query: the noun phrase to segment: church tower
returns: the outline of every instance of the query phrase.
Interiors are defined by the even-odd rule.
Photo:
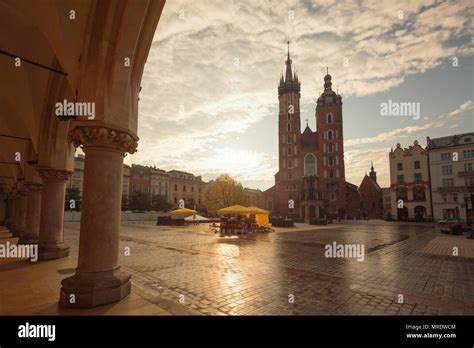
[[[346,203],[346,194],[343,137],[342,98],[332,90],[332,78],[328,71],[324,79],[324,91],[317,100],[316,113],[316,117],[318,144],[321,155],[318,159],[318,164],[321,169],[320,174],[320,187],[323,194],[323,214],[330,218],[336,218],[341,209],[347,210]]]
[[[376,183],[377,183],[377,179],[376,170],[375,172],[373,164],[371,161],[371,170],[369,174],[369,177]]]
[[[292,61],[290,57],[289,41],[285,75],[282,74],[278,88],[279,108],[278,124],[279,150],[279,170],[275,177],[276,190],[278,193],[278,206],[275,206],[275,210],[281,214],[288,215],[298,211],[299,194],[301,189],[302,168],[302,164],[298,157],[301,151],[301,135],[300,112],[300,84],[297,74],[292,68]],[[295,203],[294,210],[288,208],[288,201],[292,199]]]

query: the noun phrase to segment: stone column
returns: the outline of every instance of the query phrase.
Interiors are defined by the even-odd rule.
[[[56,169],[48,167],[38,167],[38,172],[43,182],[41,201],[41,214],[39,232],[39,260],[58,259],[69,255],[69,246],[64,244],[63,235],[64,204],[66,183],[73,172],[63,169]]]
[[[13,236],[15,233],[16,226],[17,208],[17,203],[18,195],[17,191],[14,191],[11,197],[11,201],[10,202],[11,206],[9,216],[9,221],[10,219],[9,225],[9,229]]]
[[[42,189],[42,185],[37,183],[26,183],[24,187],[27,193],[27,197],[26,218],[25,230],[19,241],[20,244],[34,244],[38,243],[39,239],[40,222]]]
[[[119,251],[119,232],[121,207],[123,159],[126,152],[132,153],[136,151],[137,137],[124,130],[113,129],[109,127],[100,126],[79,126],[73,129],[70,134],[71,139],[75,146],[83,145],[85,156],[79,251],[78,264],[75,275],[63,280],[60,297],[60,303],[65,306],[72,307],[91,307],[121,300],[129,294],[131,290],[130,275],[120,269],[118,265]]]
[[[13,236],[20,237],[23,235],[26,227],[26,220],[27,198],[27,192],[23,189],[17,191],[16,207],[15,208],[16,212],[15,213],[15,228],[13,231]]]
[[[13,213],[12,204],[13,206],[13,194],[11,194],[8,199],[7,202],[7,212],[5,226],[10,230],[12,229]]]

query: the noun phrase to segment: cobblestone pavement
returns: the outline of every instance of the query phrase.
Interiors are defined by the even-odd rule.
[[[423,249],[440,234],[430,225],[406,225],[394,222],[371,221],[367,222],[351,222],[329,227],[319,226],[310,231],[276,232],[265,234],[228,237],[221,237],[201,227],[158,227],[148,223],[121,226],[121,249],[125,254],[129,247],[130,256],[122,255],[120,261],[123,268],[132,274],[133,285],[143,293],[159,301],[178,302],[201,314],[224,315],[348,315],[367,314],[400,315],[474,314],[474,259],[465,257],[443,256],[425,253]],[[365,245],[365,260],[360,262],[353,258],[325,258],[324,245],[334,242]],[[77,252],[79,223],[66,223],[65,238],[73,254]],[[397,303],[403,297],[403,303]]]

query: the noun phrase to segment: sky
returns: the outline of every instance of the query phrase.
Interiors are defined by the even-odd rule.
[[[209,181],[225,171],[248,187],[266,189],[274,185],[274,175],[278,169],[278,139],[277,135],[278,103],[277,86],[285,64],[288,40],[292,60],[301,81],[301,121],[303,130],[308,118],[310,129],[315,130],[315,112],[316,100],[322,91],[327,66],[332,77],[333,87],[341,94],[343,103],[344,140],[346,180],[358,186],[373,161],[380,186],[389,187],[388,153],[398,143],[407,148],[416,140],[425,147],[427,135],[432,138],[474,131],[474,87],[473,6],[470,0],[446,1],[368,1],[212,0],[173,0],[166,3],[155,34],[143,75],[140,94],[138,134],[140,138],[138,152],[126,158],[126,163],[153,165],[166,170],[176,169],[191,172]],[[405,116],[389,117],[381,115],[381,104],[390,102],[417,103],[420,109],[420,117]]]

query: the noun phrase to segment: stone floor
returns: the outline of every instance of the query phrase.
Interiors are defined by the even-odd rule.
[[[268,234],[222,237],[209,231],[206,227],[158,227],[149,223],[125,225],[121,229],[122,266],[131,274],[137,293],[164,308],[177,302],[202,314],[235,315],[384,314],[388,315],[433,314],[474,314],[474,241],[463,237],[442,235],[430,224],[413,225],[393,222],[374,221],[364,222],[356,221],[318,227],[302,224],[293,229],[280,229]],[[324,246],[335,241],[339,243],[364,244],[366,257],[362,263],[354,259],[328,258],[324,257]],[[78,240],[78,224],[67,224],[66,239],[76,253]],[[452,256],[450,244],[459,247],[459,257]],[[398,303],[399,295],[403,295],[403,303]]]
[[[329,315],[380,314],[384,315],[437,314],[474,314],[474,241],[464,237],[442,235],[430,224],[414,225],[394,222],[372,221],[364,222],[353,221],[327,226],[299,225],[295,228],[279,229],[267,234],[222,237],[209,231],[206,226],[179,227],[158,227],[150,223],[129,224],[121,226],[121,266],[132,274],[133,294],[120,303],[84,311],[60,309],[57,305],[60,280],[72,273],[77,261],[79,223],[65,223],[65,240],[71,247],[71,255],[66,259],[30,264],[27,260],[0,266],[0,314],[142,314],[149,315],[182,314],[245,315]],[[324,245],[333,243],[364,244],[366,258],[361,263],[354,259],[324,257]],[[458,247],[460,256],[452,256],[452,246]],[[398,303],[401,294],[404,303]]]

